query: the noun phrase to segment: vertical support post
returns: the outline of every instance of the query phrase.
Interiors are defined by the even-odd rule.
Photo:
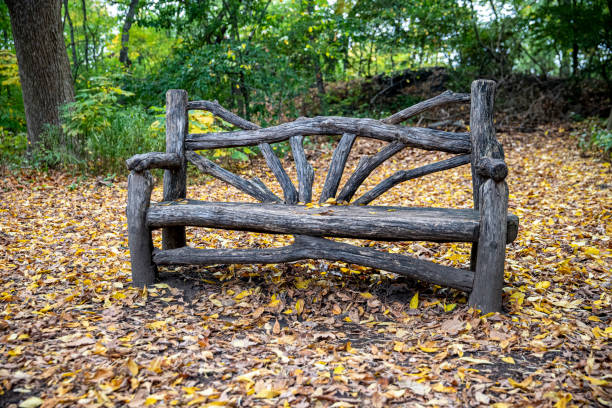
[[[469,304],[479,309],[484,313],[501,311],[502,292],[504,281],[504,275],[505,253],[507,229],[508,188],[505,180],[498,182],[488,178],[480,188],[480,229],[475,270],[474,284],[469,299]]]
[[[163,197],[164,201],[169,201],[186,198],[186,163],[184,143],[188,130],[188,116],[187,105],[188,99],[187,92],[183,90],[173,89],[166,92],[166,153],[177,153],[181,160],[181,165],[175,169],[165,170],[163,182]],[[162,249],[168,249],[180,248],[186,245],[185,228],[184,226],[162,228]]]
[[[489,80],[474,80],[471,85],[471,97],[470,130],[472,148],[471,157],[471,168],[473,187],[473,201],[475,209],[479,209],[479,203],[480,187],[485,180],[476,170],[480,158],[487,157],[503,159],[504,155],[502,147],[496,139],[493,117],[494,113],[494,104],[496,85],[495,81]],[[472,246],[470,266],[470,270],[475,270],[477,254],[478,243],[474,243]]]
[[[152,242],[151,231],[146,224],[146,215],[149,207],[151,194],[153,187],[153,179],[149,171],[139,172],[132,171],[128,177],[128,194],[126,211],[128,226],[128,240],[130,251],[132,278],[132,286],[140,287],[153,284],[156,276],[156,268],[152,260],[153,243]]]
[[[501,311],[501,300],[503,284],[507,222],[508,190],[505,180],[497,182],[482,176],[477,172],[477,168],[482,158],[504,159],[503,148],[496,138],[493,117],[496,82],[488,80],[477,80],[472,83],[471,90],[471,103],[470,128],[472,147],[472,155],[471,166],[472,173],[474,208],[480,210],[480,231],[478,243],[473,244],[471,258],[471,269],[475,271],[474,285],[468,302],[486,313]]]

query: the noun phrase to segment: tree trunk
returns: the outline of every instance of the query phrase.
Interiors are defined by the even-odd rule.
[[[129,58],[128,54],[129,32],[134,19],[135,14],[138,4],[139,0],[131,0],[125,20],[122,28],[121,43],[121,48],[119,56],[119,60],[123,65],[127,67],[131,66],[132,62]]]
[[[60,126],[60,105],[74,100],[74,91],[70,71],[70,66],[65,46],[61,21],[61,2],[56,0],[5,0],[9,11],[19,70],[28,132],[28,150],[30,151],[38,145],[41,133],[45,130],[46,125]]]
[[[69,9],[68,0],[64,0],[65,16],[69,26],[70,36],[70,42],[72,57],[72,78],[76,78],[78,70],[78,62],[76,46],[74,34],[74,27],[70,16]]]
[[[88,35],[87,16],[86,0],[82,0],[81,2],[83,18],[83,23],[84,45],[84,56],[85,66],[87,70],[89,67],[89,39]]]

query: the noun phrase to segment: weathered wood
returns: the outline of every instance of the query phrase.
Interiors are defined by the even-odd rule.
[[[126,213],[128,225],[128,242],[130,253],[132,276],[132,286],[140,287],[153,284],[156,276],[156,269],[152,259],[153,246],[150,228],[147,225],[146,216],[150,203],[150,198],[154,183],[152,177],[148,171],[140,172],[136,172],[132,171],[128,177],[128,187]]]
[[[480,159],[477,165],[477,173],[481,176],[485,178],[490,178],[496,181],[501,181],[506,178],[508,173],[508,169],[506,164],[503,160],[486,157]]]
[[[383,123],[394,124],[398,124],[427,110],[451,103],[460,102],[466,102],[470,101],[470,94],[457,93],[447,90],[441,94],[427,100],[418,103],[412,106],[394,114],[382,120]]]
[[[399,141],[395,141],[387,145],[374,155],[362,157],[353,173],[347,181],[340,192],[337,197],[337,202],[349,202],[361,185],[371,173],[374,170],[388,159],[403,149],[407,145]]]
[[[330,198],[334,198],[337,192],[338,187],[343,174],[346,163],[352,147],[356,138],[356,134],[344,134],[340,140],[336,148],[333,153],[330,165],[327,172],[326,179],[323,186],[319,202],[323,203]]]
[[[375,239],[392,241],[411,240],[418,240],[440,242],[475,242],[478,238],[480,219],[478,211],[470,209],[417,208],[407,207],[349,206],[308,207],[300,205],[243,203],[207,202],[190,200],[183,204],[179,202],[161,203],[150,208],[147,217],[148,225],[154,228],[183,225],[282,234],[301,234],[313,236]],[[512,214],[507,216],[509,242],[515,238],[518,221]]]
[[[303,136],[299,135],[290,138],[290,143],[297,172],[298,180],[299,201],[305,203],[311,202],[312,198],[312,186],[314,179],[314,170],[307,160],[303,146]]]
[[[219,166],[213,162],[192,151],[187,151],[185,155],[187,159],[201,171],[225,182],[231,185],[249,195],[262,202],[281,202],[280,198],[270,191],[259,179],[255,180],[247,180]]]
[[[267,143],[261,143],[258,145],[269,167],[272,171],[280,185],[283,191],[285,203],[294,204],[298,202],[299,198],[298,193],[294,185],[282,166],[280,161],[274,152],[271,146]]]
[[[126,160],[126,165],[129,171],[141,171],[154,168],[171,169],[179,168],[181,164],[181,160],[179,155],[175,153],[151,152],[150,153],[138,154]]]
[[[207,111],[233,125],[246,130],[253,130],[260,129],[260,126],[243,118],[224,108],[216,101],[208,101],[203,100],[199,101],[192,101],[188,102],[187,107],[188,110],[203,110]]]
[[[506,216],[508,203],[508,189],[505,181],[497,182],[489,178],[482,186],[480,190],[480,214],[481,218],[474,283],[469,299],[470,304],[485,313],[501,311],[502,292],[504,280],[504,268],[507,224],[504,220]]]
[[[406,256],[378,251],[371,248],[358,247],[325,239],[305,236],[297,236],[294,244],[283,248],[252,249],[198,249],[186,247],[167,251],[157,251],[154,255],[154,260],[158,265],[179,264],[187,265],[192,264],[207,265],[241,263],[245,264],[258,263],[266,264],[271,263],[292,262],[307,259],[324,259],[330,261],[340,261],[362,265],[403,275],[435,284],[448,286],[465,291],[470,291],[475,274],[471,271],[444,266],[427,261],[411,258]]]
[[[470,133],[472,148],[472,170],[473,192],[474,207],[478,209],[479,203],[479,195],[480,187],[486,179],[478,173],[479,164],[481,159],[487,158],[498,159],[504,159],[503,148],[496,138],[494,123],[494,104],[496,84],[495,81],[487,80],[477,80],[472,82],[471,95]]]
[[[469,154],[457,156],[438,162],[429,164],[410,170],[401,170],[396,172],[373,188],[358,199],[353,202],[357,205],[362,204],[364,205],[369,203],[396,185],[405,181],[420,177],[429,174],[454,168],[465,164],[470,163],[471,157]]]
[[[168,201],[186,198],[186,163],[184,154],[185,150],[184,142],[187,132],[188,134],[187,92],[183,90],[173,89],[166,92],[166,153],[173,153],[178,155],[181,162],[179,167],[165,170],[163,181],[163,200]],[[185,230],[184,227],[176,227],[172,228],[165,228],[162,232],[162,245],[164,249],[171,249],[181,247],[186,244]]]
[[[298,193],[278,158],[271,147],[268,143],[259,143],[258,145],[268,165],[272,171],[283,190],[285,202],[291,204],[298,203]],[[235,126],[245,130],[252,130],[261,129],[260,126],[241,117],[224,108],[216,101],[193,101],[188,103],[188,109],[196,109],[205,110]]]
[[[469,153],[471,149],[469,134],[448,132],[425,128],[400,126],[385,124],[377,120],[364,118],[316,117],[314,118],[300,118],[295,121],[263,129],[189,135],[186,140],[186,148],[190,150],[198,150],[227,147],[250,146],[265,142],[270,143],[284,141],[294,136],[307,135],[335,135],[349,133],[390,142],[399,141],[409,146],[429,150],[436,150],[454,153]]]
[[[486,158],[503,159],[504,155],[502,146],[497,140],[495,135],[494,118],[494,104],[496,85],[495,81],[487,80],[477,80],[472,82],[471,91],[470,133],[472,148],[472,160],[471,167],[473,190],[473,201],[475,210],[479,208],[479,201],[480,187],[486,179],[478,173],[479,163],[481,159]],[[476,243],[472,245],[471,254],[471,269],[475,270],[478,251],[478,245]]]

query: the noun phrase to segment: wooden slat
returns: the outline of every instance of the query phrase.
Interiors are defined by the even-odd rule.
[[[207,265],[240,263],[245,264],[257,263],[266,264],[271,263],[292,262],[307,259],[324,259],[330,261],[340,261],[362,265],[395,273],[435,284],[447,286],[466,291],[471,289],[474,273],[471,271],[444,266],[427,261],[396,254],[378,251],[371,248],[358,247],[325,239],[303,236],[297,236],[296,241],[293,245],[281,248],[255,249],[197,249],[188,247],[166,251],[157,251],[153,258],[155,263],[159,265],[178,264],[188,265],[193,264]]]
[[[278,157],[277,157],[269,143],[262,142],[258,144],[267,164],[275,176],[280,185],[283,190],[285,202],[293,204],[298,202],[298,194],[293,184],[284,169]],[[196,109],[209,111],[214,115],[244,130],[254,130],[261,129],[260,126],[243,118],[224,108],[216,101],[193,101],[188,103],[188,109]]]
[[[394,114],[382,120],[383,123],[394,124],[398,124],[427,110],[451,103],[462,102],[466,102],[470,101],[470,94],[456,93],[448,90],[439,95],[424,101],[418,103],[412,106]]]
[[[272,171],[280,185],[283,191],[285,202],[289,204],[294,204],[298,202],[299,198],[298,193],[294,185],[282,166],[281,162],[274,152],[271,146],[267,143],[261,143],[258,145],[269,167]]]
[[[149,226],[157,228],[166,226],[183,225],[270,233],[372,239],[391,241],[414,240],[441,242],[473,242],[477,240],[480,217],[478,211],[469,209],[417,208],[362,206],[330,206],[309,208],[302,205],[240,203],[190,201],[186,203],[162,203],[151,207],[148,212],[147,221]],[[508,214],[508,241],[515,239],[518,223],[517,217]]]
[[[399,183],[433,173],[450,169],[470,163],[471,156],[468,154],[453,157],[442,161],[425,165],[418,168],[407,170],[401,170],[396,172],[373,188],[358,199],[354,201],[354,204],[362,204],[364,205],[369,203]]]
[[[436,150],[454,153],[468,153],[472,150],[468,133],[455,133],[425,128],[390,125],[377,120],[364,118],[324,117],[316,117],[314,118],[301,118],[295,121],[263,129],[189,135],[186,142],[186,148],[190,150],[198,150],[227,147],[250,146],[265,142],[270,143],[284,141],[294,136],[307,135],[337,135],[347,133],[355,134],[358,136],[372,138],[390,142],[397,141],[401,142],[408,146],[429,150]]]
[[[132,171],[141,171],[154,168],[171,169],[176,169],[180,167],[182,163],[180,156],[176,153],[150,152],[151,153],[137,154],[126,160],[126,167]]]
[[[299,135],[290,138],[290,143],[294,160],[295,161],[298,178],[299,201],[303,203],[309,203],[312,199],[312,186],[314,179],[314,170],[307,160],[303,146],[303,136]]]
[[[374,155],[362,157],[358,163],[357,168],[347,181],[337,197],[337,202],[350,202],[350,201],[358,189],[370,174],[374,170],[388,159],[403,149],[406,145],[398,140],[387,145]]]
[[[192,151],[188,151],[186,154],[187,159],[197,167],[201,171],[225,182],[231,185],[262,202],[280,202],[281,200],[265,186],[261,180],[247,180],[229,171],[224,169],[213,162]]]
[[[356,138],[356,134],[344,134],[340,140],[332,156],[332,160],[328,169],[325,182],[318,202],[323,203],[330,198],[335,198],[339,184],[343,174],[346,163],[352,147]]]

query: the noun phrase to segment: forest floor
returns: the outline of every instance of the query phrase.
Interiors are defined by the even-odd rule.
[[[289,407],[410,406],[555,406],[612,406],[612,325],[612,241],[612,180],[610,163],[583,156],[565,131],[557,129],[526,134],[502,135],[509,165],[510,211],[520,217],[519,237],[508,246],[503,304],[505,313],[482,316],[467,306],[465,293],[396,277],[392,274],[337,262],[304,261],[292,264],[256,266],[240,265],[162,270],[161,283],[144,290],[131,289],[125,218],[126,178],[81,180],[67,173],[5,172],[0,183],[0,406],[43,407],[70,406],[285,406]],[[373,204],[386,204],[471,207],[469,166],[410,181],[388,192]],[[282,246],[291,241],[291,237],[188,228],[188,238],[194,245],[224,247]],[[383,251],[400,252],[456,266],[469,264],[469,245],[416,243],[370,243]],[[395,171],[442,155],[403,151],[372,175],[366,184],[371,186]],[[214,181],[193,178],[187,195],[192,198],[243,199],[237,192]],[[307,151],[317,169],[325,170],[332,151],[327,145],[312,145]],[[242,170],[269,179],[256,162]],[[366,152],[377,147],[370,142],[359,142],[353,151]],[[320,188],[325,171],[318,171],[315,182]],[[159,182],[153,199],[161,200]]]

